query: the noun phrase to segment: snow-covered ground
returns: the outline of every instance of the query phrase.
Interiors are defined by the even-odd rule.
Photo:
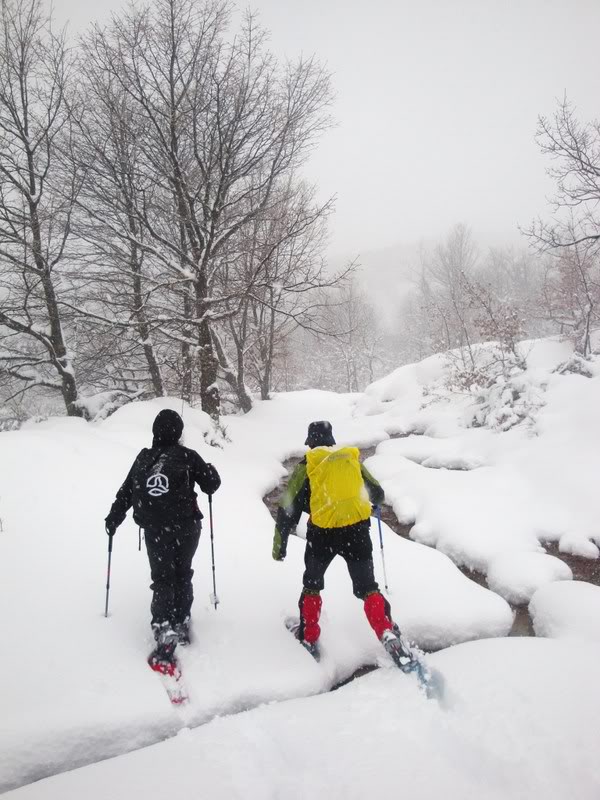
[[[197,730],[186,730],[167,742],[43,781],[7,794],[11,800],[81,800],[181,797],[203,797],[219,800],[282,798],[297,800],[323,797],[356,800],[372,797],[409,797],[420,800],[444,797],[454,800],[526,800],[535,796],[547,800],[596,800],[600,794],[600,773],[597,768],[600,694],[590,680],[590,665],[600,658],[600,646],[580,642],[569,647],[567,669],[562,645],[551,640],[507,639],[461,644],[431,658],[445,673],[453,691],[453,707],[446,712],[424,698],[406,677],[391,668],[374,673],[330,694],[262,706],[245,714],[217,719]]]
[[[0,791],[175,737],[166,743],[15,791],[15,796],[76,797],[101,791],[112,797],[164,795],[171,774],[182,791],[206,787],[206,797],[365,796],[367,786],[432,798],[443,785],[447,797],[561,797],[561,786],[577,785],[579,798],[599,796],[591,758],[600,691],[581,677],[598,658],[598,646],[584,641],[569,649],[569,672],[559,667],[562,648],[553,642],[501,640],[464,644],[467,640],[507,635],[513,615],[504,598],[467,580],[448,557],[497,575],[496,589],[511,600],[520,591],[525,603],[534,590],[566,575],[537,555],[545,538],[592,546],[599,540],[598,505],[600,379],[550,372],[565,353],[563,344],[541,343],[532,352],[531,382],[548,385],[534,422],[503,433],[465,427],[469,403],[445,396],[422,407],[430,388],[443,374],[439,358],[401,369],[363,394],[344,396],[314,391],[282,395],[226,422],[230,439],[223,448],[209,447],[203,439],[211,424],[203,413],[186,407],[184,440],[220,469],[224,483],[214,500],[218,611],[211,607],[210,546],[206,524],[195,563],[194,643],[181,657],[192,703],[180,713],[173,711],[157,678],[144,665],[150,645],[148,560],[137,548],[137,529],[130,519],[118,530],[114,546],[110,617],[103,617],[107,541],[102,522],[135,454],[149,443],[152,420],[161,407],[181,407],[169,399],[125,406],[101,424],[59,418],[0,435],[0,461],[4,466],[0,487],[0,599],[3,621],[3,656],[0,660]],[[322,694],[363,664],[390,665],[352,594],[344,563],[336,559],[328,573],[324,599],[322,663],[316,665],[284,629],[283,618],[295,611],[301,585],[303,541],[292,538],[284,564],[271,561],[272,520],[261,499],[283,476],[282,460],[301,453],[309,420],[330,418],[339,444],[380,445],[368,463],[401,519],[415,522],[412,543],[383,530],[394,616],[409,636],[426,649],[453,648],[429,657],[446,675],[455,702],[445,713],[423,698],[411,681],[392,669],[382,670],[333,694]],[[396,440],[388,437],[410,430],[424,434]]]

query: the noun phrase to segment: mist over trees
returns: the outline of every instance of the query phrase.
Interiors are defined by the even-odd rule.
[[[415,263],[398,265],[411,285],[386,323],[368,294],[369,263],[332,270],[325,261],[328,222],[334,209],[332,200],[319,201],[316,187],[305,181],[301,168],[331,121],[332,85],[328,72],[314,57],[281,62],[268,49],[267,34],[251,11],[234,27],[229,4],[220,0],[156,0],[119,11],[106,25],[91,27],[76,43],[55,30],[43,0],[1,0],[0,9],[0,401],[4,427],[34,414],[63,411],[92,420],[131,400],[170,395],[195,403],[217,420],[224,410],[249,411],[255,398],[269,399],[271,391],[316,388],[355,392],[397,366],[443,351],[457,352],[463,382],[479,380],[478,343],[499,341],[498,358],[504,367],[518,363],[517,343],[525,338],[557,333],[570,336],[582,357],[589,355],[600,306],[599,248],[600,244],[600,124],[580,122],[566,98],[551,117],[539,119],[538,138],[557,190],[553,209],[525,231],[523,247],[481,250],[467,225],[458,225],[436,244],[423,249]]]
[[[480,252],[469,229],[459,224],[434,248],[422,252],[419,262],[412,270],[413,285],[399,309],[397,334],[394,338],[396,349],[402,361],[414,361],[436,352],[458,349],[464,375],[476,382],[479,378],[473,344],[498,341],[500,358],[518,363],[517,343],[524,339],[555,334],[568,336],[574,344],[575,353],[585,358],[592,352],[592,332],[600,323],[600,121],[580,123],[572,106],[565,97],[550,118],[541,116],[538,121],[537,140],[541,150],[549,159],[548,173],[556,187],[550,210],[524,230],[523,248],[498,248]]]

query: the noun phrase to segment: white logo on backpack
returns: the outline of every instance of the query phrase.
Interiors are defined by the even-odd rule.
[[[169,492],[169,481],[167,476],[162,473],[157,473],[152,475],[147,479],[146,486],[149,495],[156,497],[160,496]]]

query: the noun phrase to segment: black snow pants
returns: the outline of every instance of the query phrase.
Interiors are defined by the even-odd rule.
[[[152,624],[154,629],[165,624],[172,626],[185,621],[189,618],[193,599],[192,579],[194,572],[191,566],[199,541],[201,529],[201,519],[191,519],[173,527],[145,528],[145,538],[151,572],[153,596],[151,604]]]
[[[307,542],[305,552],[305,570],[303,578],[303,588],[310,592],[320,592],[324,587],[324,575],[335,555],[340,555],[346,562],[352,582],[354,595],[362,600],[370,593],[378,592],[379,588],[374,576],[374,571],[370,530],[370,519],[355,524],[339,528],[323,529],[310,523],[307,527]]]

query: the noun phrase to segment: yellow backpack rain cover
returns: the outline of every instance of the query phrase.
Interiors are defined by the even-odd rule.
[[[307,452],[306,456],[308,477],[310,484],[310,517],[313,524],[323,528],[337,528],[351,525],[369,518],[371,513],[371,505],[362,475],[358,447],[347,447],[335,450],[325,447],[318,447]]]

